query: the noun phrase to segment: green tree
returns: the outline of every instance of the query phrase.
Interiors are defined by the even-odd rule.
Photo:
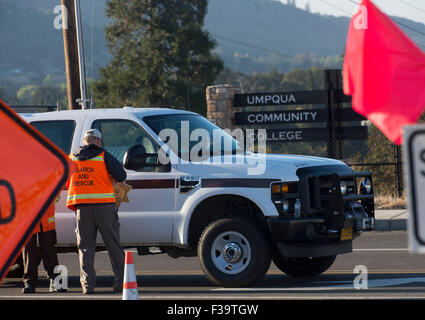
[[[17,93],[17,97],[19,104],[24,105],[44,106],[49,105],[56,105],[58,102],[60,106],[66,105],[66,87],[63,83],[61,86],[55,87],[47,87],[36,85],[27,85],[19,89]]]
[[[126,105],[132,105],[136,107],[180,107],[189,105],[190,109],[198,112],[205,113],[205,87],[211,85],[223,67],[223,63],[212,51],[215,46],[215,42],[203,28],[207,7],[207,0],[110,0],[107,4],[106,15],[114,21],[106,29],[106,35],[113,58],[109,66],[100,70],[100,79],[95,84],[95,96],[97,106],[108,107],[118,107]]]
[[[276,71],[272,71],[268,73],[263,73],[248,75],[228,69],[223,70],[215,81],[216,84],[222,84],[227,83],[240,88],[243,93],[254,92],[290,91],[299,90],[322,90],[324,87],[324,78],[323,69],[314,67],[304,70],[299,69],[286,73]]]
[[[28,105],[33,103],[34,95],[39,86],[35,85],[28,85],[21,87],[17,92],[17,98],[20,103],[20,104],[24,104]]]
[[[5,99],[6,97],[5,93],[2,87],[0,87],[0,99]]]

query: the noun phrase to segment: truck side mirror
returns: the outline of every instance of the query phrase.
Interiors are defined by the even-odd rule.
[[[142,144],[138,144],[134,145],[127,150],[123,158],[123,165],[126,169],[133,170],[137,171],[143,168],[150,167],[150,168],[155,167],[162,166],[157,163],[158,153],[147,153],[145,148]]]

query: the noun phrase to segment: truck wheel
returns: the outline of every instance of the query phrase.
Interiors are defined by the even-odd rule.
[[[245,220],[238,218],[226,218],[215,221],[205,228],[200,238],[198,245],[198,254],[201,266],[206,276],[214,285],[226,287],[246,286],[250,285],[263,278],[270,266],[271,260],[270,246],[261,232],[251,223]]]
[[[315,276],[326,271],[333,263],[336,259],[336,255],[331,256],[321,257],[307,258],[283,258],[281,257],[277,258],[273,258],[273,261],[280,270],[288,275],[298,277],[304,277]]]

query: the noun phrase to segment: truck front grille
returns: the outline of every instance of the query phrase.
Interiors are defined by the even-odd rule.
[[[367,200],[373,201],[373,194],[369,195],[360,195],[358,184],[360,180],[366,177],[371,179],[370,172],[353,172],[348,166],[324,166],[322,167],[311,167],[299,169],[297,173],[300,179],[299,183],[300,187],[300,195],[302,203],[303,213],[304,217],[322,217],[328,215],[332,211],[342,211],[349,207],[351,202],[356,201],[363,204]],[[340,184],[344,180],[347,190],[345,194],[341,194],[341,189]],[[374,212],[369,213],[374,215]]]

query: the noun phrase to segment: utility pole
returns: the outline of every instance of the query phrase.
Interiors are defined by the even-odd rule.
[[[83,109],[87,109],[87,103],[91,100],[88,100],[87,95],[86,73],[85,68],[85,61],[84,50],[83,37],[82,26],[81,11],[80,0],[74,0],[75,17],[76,23],[78,57],[79,68],[80,88],[81,95],[80,96],[79,102]]]
[[[81,105],[77,102],[81,97],[78,50],[78,45],[76,25],[75,12],[74,0],[61,0],[61,4],[68,10],[62,10],[63,21],[67,20],[67,29],[63,29],[64,48],[65,60],[66,74],[68,98],[68,110],[81,109]]]

